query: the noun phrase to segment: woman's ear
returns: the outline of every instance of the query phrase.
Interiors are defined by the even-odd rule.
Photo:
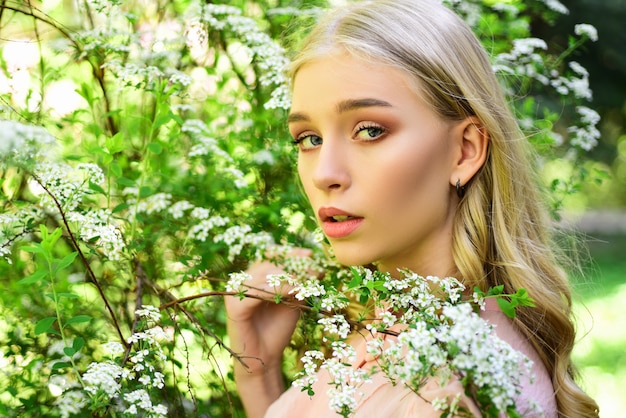
[[[460,122],[454,129],[454,139],[453,143],[455,148],[453,165],[451,173],[450,184],[455,186],[459,180],[461,186],[465,186],[469,182],[485,163],[488,153],[489,139],[489,135],[486,129],[481,122],[476,116],[471,116]]]

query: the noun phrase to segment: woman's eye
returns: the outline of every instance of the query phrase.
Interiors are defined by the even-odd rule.
[[[357,127],[355,134],[355,138],[361,140],[366,141],[370,141],[378,139],[386,133],[387,129],[381,126],[377,125],[365,125]]]
[[[297,137],[293,142],[298,145],[301,150],[307,150],[315,148],[323,144],[323,140],[320,136],[312,134],[307,134]]]

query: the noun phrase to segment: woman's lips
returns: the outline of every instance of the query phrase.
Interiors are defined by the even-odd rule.
[[[328,238],[343,238],[348,236],[358,228],[363,222],[364,218],[354,215],[340,209],[329,207],[322,207],[318,212],[319,217],[323,231]]]

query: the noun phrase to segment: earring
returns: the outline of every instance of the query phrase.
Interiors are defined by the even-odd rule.
[[[456,186],[456,190],[458,197],[462,199],[464,197],[465,193],[465,187],[461,185],[460,179],[457,179]]]

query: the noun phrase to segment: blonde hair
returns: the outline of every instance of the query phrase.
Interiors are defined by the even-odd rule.
[[[528,143],[519,128],[493,72],[486,52],[469,27],[451,11],[434,1],[420,0],[376,0],[356,3],[327,15],[313,28],[292,63],[291,72],[292,78],[304,64],[337,51],[343,51],[378,61],[405,71],[413,78],[420,93],[443,119],[460,120],[475,115],[489,134],[490,141],[487,160],[481,169],[468,184],[466,195],[460,202],[454,223],[453,240],[453,256],[460,278],[468,288],[478,287],[484,290],[503,284],[507,293],[515,293],[518,288],[525,288],[534,299],[537,307],[518,309],[515,323],[537,350],[551,376],[560,417],[598,417],[598,405],[576,385],[571,353],[575,338],[575,330],[571,318],[571,297],[567,278],[555,255],[549,217],[542,201],[530,163],[531,159]]]

